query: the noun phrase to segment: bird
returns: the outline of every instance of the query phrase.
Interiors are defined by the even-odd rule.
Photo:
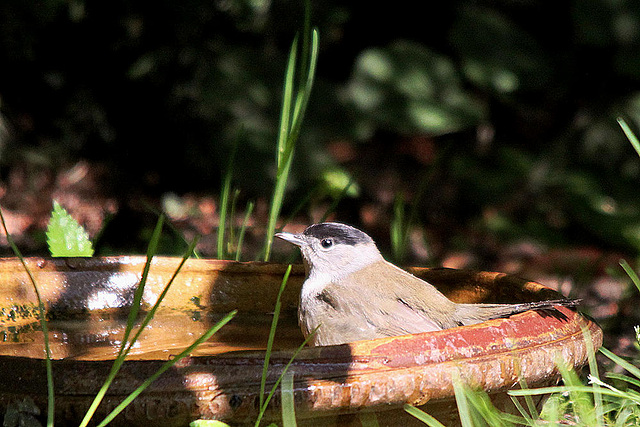
[[[334,345],[377,338],[442,330],[455,327],[471,325],[534,309],[551,309],[556,305],[573,307],[578,304],[579,300],[569,298],[512,304],[460,303],[452,302],[434,286],[385,260],[371,237],[357,228],[339,222],[324,222],[311,225],[299,234],[284,232],[276,233],[276,237],[298,246],[301,251],[306,274],[301,290],[298,308],[298,321],[305,339],[313,333],[309,340],[309,345],[316,346]]]

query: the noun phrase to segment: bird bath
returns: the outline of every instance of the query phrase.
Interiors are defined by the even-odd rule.
[[[359,426],[358,412],[376,412],[379,421],[389,425],[407,425],[417,421],[402,410],[403,403],[419,406],[448,426],[455,422],[456,412],[451,378],[455,375],[488,391],[497,407],[506,408],[511,403],[505,392],[524,380],[531,387],[554,384],[561,378],[555,363],[558,357],[577,369],[587,364],[587,354],[601,346],[602,333],[597,325],[572,310],[560,306],[557,312],[528,312],[467,327],[325,347],[305,348],[293,362],[296,416],[300,425],[334,423]],[[263,263],[242,263],[214,260],[189,260],[177,277],[154,320],[150,323],[101,405],[97,415],[105,415],[172,356],[179,353],[227,312],[238,308],[238,315],[209,341],[166,372],[113,421],[114,425],[185,425],[194,418],[217,419],[234,424],[251,423],[257,416],[261,375],[272,312],[286,265]],[[56,422],[77,425],[106,377],[124,329],[128,309],[145,263],[145,257],[111,257],[79,259],[30,258],[26,260],[52,319],[49,326],[56,397]],[[0,259],[0,414],[4,414],[7,404],[30,397],[43,412],[46,405],[46,382],[42,336],[35,318],[36,308],[34,291],[19,260],[12,258]],[[409,271],[433,284],[455,302],[518,302],[558,298],[558,293],[539,284],[500,273],[414,268]],[[269,391],[302,339],[295,316],[299,290],[305,275],[301,266],[296,265],[283,294],[281,318],[276,336],[266,387]],[[143,299],[146,308],[152,305],[179,264],[181,259],[158,257],[153,260]],[[266,420],[280,420],[280,398],[276,394],[266,414]],[[590,332],[590,340],[584,338],[584,331]]]

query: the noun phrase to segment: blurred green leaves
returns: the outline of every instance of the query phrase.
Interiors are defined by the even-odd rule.
[[[495,9],[473,6],[462,8],[451,30],[451,42],[461,60],[462,70],[466,78],[475,85],[498,96],[512,95],[517,92],[543,89],[550,83],[553,68],[547,54],[532,35]]]
[[[353,177],[343,170],[339,168],[327,168],[322,174],[322,178],[320,182],[320,188],[321,194],[325,194],[329,195],[333,198],[336,198],[344,196],[351,197],[357,197],[360,192],[359,186],[354,182]]]
[[[314,190],[315,199],[359,198],[346,216],[357,217],[357,203],[380,203],[377,184],[384,181],[384,168],[396,168],[398,188],[384,190],[406,192],[408,206],[421,197],[417,221],[448,235],[472,231],[512,239],[525,236],[547,242],[573,243],[582,239],[640,249],[637,191],[640,162],[614,120],[623,115],[633,130],[640,124],[640,9],[636,0],[575,0],[571,2],[479,2],[447,2],[423,18],[417,6],[399,5],[365,8],[358,4],[330,1],[313,8],[312,21],[323,35],[316,80],[288,181],[285,215]],[[206,191],[218,194],[220,177],[240,128],[246,130],[233,184],[248,198],[258,200],[271,190],[276,173],[272,162],[287,51],[300,15],[301,2],[242,1],[133,3],[127,6],[96,2],[50,0],[40,5],[11,0],[0,4],[0,115],[14,134],[1,153],[2,166],[29,162],[50,167],[71,163],[79,156],[108,162],[119,179],[114,186],[120,193],[152,190],[161,192]],[[423,194],[417,194],[408,169],[426,166],[398,148],[398,142],[419,137],[440,163]],[[325,148],[338,140],[353,148],[354,155],[340,160]],[[359,161],[369,146],[382,152],[380,163]],[[399,158],[407,164],[390,164]],[[392,211],[388,196],[385,209]]]
[[[347,99],[356,112],[360,139],[369,138],[377,128],[384,128],[402,134],[426,133],[430,135],[438,135],[454,132],[476,125],[486,117],[486,106],[464,89],[459,73],[450,58],[440,55],[417,43],[402,40],[396,42],[385,48],[374,48],[363,51],[357,58],[352,77],[347,86]]]

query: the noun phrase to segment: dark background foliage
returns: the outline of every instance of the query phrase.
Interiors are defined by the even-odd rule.
[[[436,8],[412,3],[314,2],[312,17],[320,32],[320,52],[317,78],[298,147],[284,214],[291,213],[299,201],[313,194],[296,219],[300,224],[314,221],[351,178],[351,191],[338,204],[333,218],[365,227],[388,253],[388,228],[399,202],[414,208],[425,252],[415,243],[407,261],[438,264],[454,251],[471,250],[481,255],[475,266],[490,266],[499,247],[523,241],[546,247],[588,246],[634,254],[640,247],[640,203],[637,196],[640,161],[614,120],[621,114],[634,126],[640,118],[640,3],[632,1],[578,0],[568,2],[486,1],[445,1]],[[234,188],[241,189],[238,206],[256,199],[255,232],[259,236],[266,201],[272,194],[274,151],[286,56],[295,32],[301,25],[303,6],[299,1],[122,1],[46,0],[42,2],[7,0],[0,3],[0,83],[2,204],[28,224],[18,229],[37,236],[25,243],[35,254],[43,251],[43,219],[28,223],[50,211],[52,196],[64,199],[67,190],[79,196],[66,199],[69,210],[98,207],[100,225],[111,215],[110,227],[91,226],[92,213],[81,217],[93,234],[101,234],[103,253],[143,250],[145,233],[137,231],[149,222],[131,213],[150,213],[138,203],[143,200],[160,210],[197,208],[200,216],[215,216],[217,193],[234,142],[240,147],[234,167]],[[79,164],[92,179],[72,181]],[[216,220],[193,228],[214,233]],[[203,254],[213,256],[212,245],[204,246]],[[201,203],[208,195],[214,207]]]

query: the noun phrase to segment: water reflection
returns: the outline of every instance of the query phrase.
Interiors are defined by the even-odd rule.
[[[53,359],[100,360],[114,358],[118,352],[124,333],[126,320],[120,312],[94,312],[77,318],[53,320],[49,322],[49,338]],[[145,329],[131,351],[128,358],[136,360],[166,360],[177,354],[191,344],[221,318],[225,315],[200,310],[180,311],[167,310],[158,313]],[[196,349],[192,354],[200,356],[226,353],[232,351],[265,349],[272,319],[271,314],[240,313],[209,340]],[[44,358],[44,341],[39,322],[33,321],[22,325],[0,325],[0,355]],[[283,314],[280,320],[274,345],[274,349],[295,349],[302,341],[302,337],[294,316]]]

